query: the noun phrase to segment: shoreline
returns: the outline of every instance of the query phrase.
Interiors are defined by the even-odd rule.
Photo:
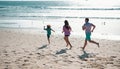
[[[15,30],[13,31],[21,30],[21,33],[25,33],[34,34],[32,33],[37,34],[41,35],[39,34],[45,35],[46,33],[46,31],[42,30],[39,28],[0,28],[0,30],[7,30],[5,31]],[[103,40],[101,39],[106,40],[120,41],[120,36],[118,35],[113,35],[101,34],[103,35],[96,33],[92,33],[91,39],[92,37],[92,39],[96,39]],[[71,32],[71,37],[80,38],[85,38],[85,35],[83,30],[82,34],[79,32]],[[62,34],[61,31],[57,31],[55,32],[56,33],[52,32],[52,35],[55,35],[53,36],[58,35],[63,36],[63,32]],[[29,33],[29,31],[30,31],[30,32]]]

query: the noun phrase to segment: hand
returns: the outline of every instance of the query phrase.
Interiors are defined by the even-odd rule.
[[[85,28],[86,27],[82,26],[82,30],[85,30]]]
[[[93,32],[93,30],[90,31]]]

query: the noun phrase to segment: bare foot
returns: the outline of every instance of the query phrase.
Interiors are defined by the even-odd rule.
[[[79,47],[83,50],[84,52],[84,48],[83,47]]]
[[[100,47],[99,44],[100,43],[97,43],[98,47]]]
[[[70,51],[72,48],[72,46],[70,46]]]

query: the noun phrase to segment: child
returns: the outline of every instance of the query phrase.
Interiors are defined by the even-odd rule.
[[[67,45],[66,46],[70,45],[70,50],[72,47],[72,46],[70,42],[68,37],[70,36],[70,32],[72,31],[71,26],[70,28],[69,24],[67,20],[64,21],[65,25],[64,24],[63,29],[62,34],[64,31],[64,40],[65,40]]]
[[[91,36],[91,32],[93,32],[96,26],[94,24],[90,23],[89,22],[89,18],[85,18],[85,23],[82,27],[83,30],[85,30],[86,37],[85,42],[83,47],[83,51],[84,50],[87,44],[87,40],[88,41],[97,45],[98,45],[99,48],[99,43],[92,40],[91,41],[91,37],[89,36]]]
[[[48,31],[47,32],[47,38],[50,45],[50,41],[51,29],[54,33],[55,31],[52,29],[51,28],[50,24],[49,26],[48,24],[46,29],[44,25],[44,30]]]

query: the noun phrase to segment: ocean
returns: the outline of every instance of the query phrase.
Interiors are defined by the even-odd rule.
[[[119,33],[120,27],[120,6],[119,4],[114,6],[99,7],[95,6],[90,6],[86,4],[77,4],[70,1],[0,1],[0,28],[26,28],[31,29],[29,28],[36,29],[43,29],[43,26],[49,24],[51,24],[55,30],[56,29],[60,34],[63,24],[64,26],[64,20],[67,19],[72,27],[73,27],[74,33],[75,34],[79,35],[82,32],[81,27],[84,23],[84,18],[88,17],[89,19],[90,17],[90,22],[94,23],[96,26],[95,34],[106,35],[111,35],[120,36],[120,31]]]
[[[115,7],[114,6],[112,7],[113,6],[107,7],[90,7],[82,5],[77,5],[73,3],[70,2],[72,1],[0,1],[0,19],[33,19],[50,18],[54,19],[59,18],[83,18],[87,17],[96,19],[100,18],[98,19],[120,19],[120,16],[118,16],[120,13],[120,8],[119,6]]]

